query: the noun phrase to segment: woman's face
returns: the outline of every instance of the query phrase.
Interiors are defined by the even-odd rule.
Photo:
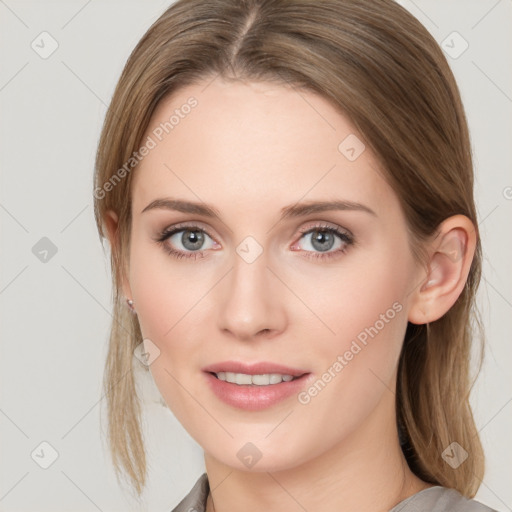
[[[410,295],[420,276],[408,244],[406,224],[395,193],[383,179],[373,155],[353,126],[319,95],[269,83],[228,83],[218,79],[183,89],[160,102],[144,138],[143,160],[134,171],[130,263],[125,293],[134,300],[147,351],[153,353],[150,371],[164,399],[183,426],[208,454],[220,462],[239,469],[274,470],[292,468],[334,448],[348,449],[359,434],[379,440],[394,422],[394,393],[397,363],[408,319]],[[279,376],[254,378],[269,385],[228,383],[220,380],[206,369],[214,371],[230,370],[246,374],[238,382],[252,382],[251,374],[296,374],[303,377],[284,383]],[[226,366],[226,362],[247,364],[244,370]],[[252,366],[259,363],[281,365],[288,369]],[[330,201],[339,207],[318,207]],[[171,201],[181,202],[174,210]]]

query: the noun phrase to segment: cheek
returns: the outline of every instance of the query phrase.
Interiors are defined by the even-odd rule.
[[[188,320],[187,316],[190,312],[196,317],[199,313],[201,308],[199,302],[204,293],[205,286],[197,286],[203,281],[201,276],[196,275],[198,266],[194,267],[194,263],[178,263],[160,247],[156,244],[134,238],[136,243],[132,244],[130,271],[130,283],[133,295],[136,301],[136,307],[139,321],[143,335],[151,339],[164,341],[173,337]],[[191,280],[191,271],[194,277]]]
[[[323,324],[317,321],[316,336],[318,342],[307,347],[308,359],[314,362],[317,379],[298,398],[307,429],[323,432],[325,443],[354,432],[359,426],[377,407],[382,400],[394,400],[395,374],[407,323],[406,307],[403,303],[403,290],[407,288],[406,278],[388,270],[393,269],[392,258],[383,258],[380,265],[367,266],[359,272],[352,271],[348,276],[332,280],[324,290],[315,306],[322,314],[322,319],[336,334],[330,333]],[[326,414],[330,418],[327,426],[325,420]]]
[[[162,395],[180,421],[187,423],[186,405],[190,406],[190,398],[182,385],[195,396],[199,396],[196,374],[200,375],[201,354],[206,340],[205,323],[208,315],[212,315],[210,303],[206,294],[214,288],[216,274],[205,269],[200,265],[194,266],[194,262],[186,263],[176,262],[160,248],[140,240],[132,245],[130,272],[130,284],[136,303],[137,315],[143,338],[148,339],[159,349],[159,355],[149,367],[153,378]]]
[[[312,361],[318,361],[317,370],[321,375],[329,371],[337,377],[331,379],[335,384],[325,386],[331,389],[332,393],[326,392],[324,399],[338,402],[347,398],[346,408],[358,407],[365,403],[369,404],[382,390],[383,386],[394,386],[393,380],[407,324],[407,295],[410,290],[411,266],[405,247],[398,251],[395,246],[381,244],[379,251],[360,253],[336,273],[332,273],[314,293],[310,291],[306,300],[322,321],[315,320],[316,339],[320,342],[306,348]],[[331,378],[326,374],[325,380]]]
[[[199,286],[202,277],[194,275],[192,280],[189,272],[194,272],[191,264],[177,264],[161,249],[139,243],[132,246],[130,272],[130,284],[136,303],[137,314],[143,338],[148,339],[158,347],[159,354],[149,367],[153,379],[164,399],[174,414],[187,429],[192,429],[196,414],[201,418],[201,410],[193,411],[194,403],[190,401],[189,393],[200,397],[196,379],[191,377],[196,371],[199,375],[199,360],[201,344],[205,337],[200,330],[207,302],[201,299],[208,288]]]
[[[339,341],[338,348],[343,348],[361,333],[359,337],[364,343],[365,335],[369,337],[368,330],[374,332],[373,326],[381,333],[391,333],[395,323],[402,323],[406,306],[405,301],[409,284],[409,264],[405,258],[401,258],[392,250],[381,250],[377,255],[368,253],[361,255],[354,254],[338,270],[329,274],[328,279],[316,279],[322,285],[308,290],[304,288],[302,293],[313,311],[318,312],[319,327],[323,329],[325,339],[329,339],[328,330]]]

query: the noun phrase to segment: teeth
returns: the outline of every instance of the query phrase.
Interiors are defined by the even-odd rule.
[[[261,386],[276,384],[280,383],[284,381],[287,382],[293,380],[293,375],[274,374],[276,373],[271,374],[251,375],[239,373],[227,372],[219,372],[215,375],[221,380],[240,385],[252,385],[250,384]]]

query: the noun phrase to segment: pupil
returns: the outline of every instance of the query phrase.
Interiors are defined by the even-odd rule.
[[[184,246],[189,250],[195,250],[201,247],[204,240],[204,234],[199,231],[185,230],[182,236],[182,242]]]
[[[317,250],[322,251],[326,251],[333,247],[334,239],[332,233],[325,231],[313,231],[312,244]]]

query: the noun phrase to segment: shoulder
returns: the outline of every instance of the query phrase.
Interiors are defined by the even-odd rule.
[[[207,499],[209,491],[209,484],[206,471],[198,479],[190,491],[171,512],[205,512]]]
[[[388,512],[499,512],[475,500],[466,498],[456,490],[440,486],[434,486],[423,490],[407,498],[394,507]],[[206,471],[198,479],[190,491],[171,512],[205,512],[207,499],[209,491],[209,484]]]
[[[390,512],[498,512],[475,500],[467,498],[454,489],[441,486],[434,486],[423,490],[415,494],[404,500],[391,509]]]

